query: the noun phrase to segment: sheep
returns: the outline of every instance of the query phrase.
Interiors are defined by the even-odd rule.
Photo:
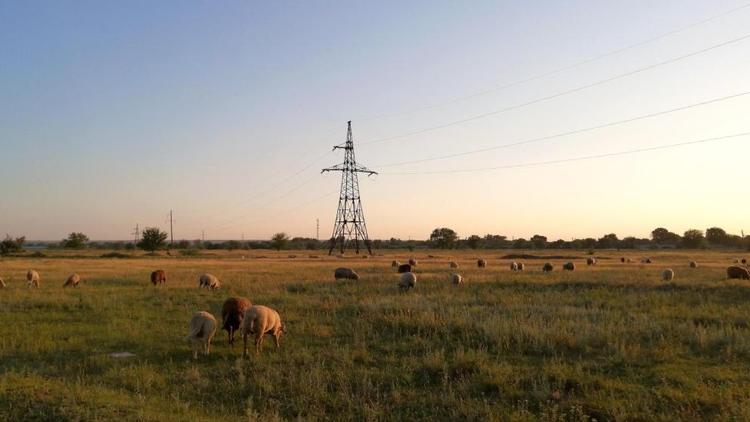
[[[747,259],[743,258],[742,260],[741,258],[741,263],[743,264],[747,264]]]
[[[27,283],[28,287],[34,287],[39,288],[40,286],[40,276],[38,272],[34,270],[28,270],[27,275],[26,273]]]
[[[525,267],[523,263],[520,262],[516,265],[518,265],[518,271],[523,271]]]
[[[673,270],[669,268],[666,268],[662,273],[662,280],[665,281],[672,281],[674,278],[675,274]]]
[[[192,316],[189,325],[189,333],[185,340],[191,343],[193,354],[193,359],[197,359],[199,350],[200,348],[203,355],[208,356],[210,352],[210,344],[212,339],[215,334],[217,327],[217,323],[215,317],[210,313],[203,311],[199,311]]]
[[[690,268],[697,268],[698,266],[697,262],[693,261],[690,261],[689,264]]]
[[[337,268],[334,273],[334,276],[336,280],[342,279],[359,280],[359,275],[353,270],[349,268],[345,268],[341,267],[343,268]]]
[[[620,259],[621,263],[625,263],[626,262],[626,258],[625,257],[621,257]]]
[[[167,280],[166,273],[164,270],[157,270],[152,272],[150,277],[152,285],[156,286],[160,284],[165,284]]]
[[[510,270],[513,271],[518,271],[518,263],[516,262],[511,262],[510,265]]]
[[[205,287],[210,290],[219,289],[221,284],[219,280],[216,276],[207,273],[200,276],[199,281],[199,288]]]
[[[239,328],[244,318],[245,313],[252,305],[249,299],[242,297],[231,297],[226,299],[222,306],[222,329],[227,331],[229,346],[233,345],[235,333]]]
[[[68,277],[63,285],[63,288],[70,286],[74,287],[78,287],[81,280],[80,276],[78,274],[74,273]]]
[[[588,258],[587,259],[587,265],[591,266],[592,265],[596,265],[597,261],[595,258],[591,257],[590,257]]]
[[[391,267],[395,267],[396,268],[400,266],[402,264],[398,261],[394,260],[395,261],[392,261]]]
[[[645,258],[641,260],[641,263],[647,264],[651,264],[652,262],[653,261],[649,258]]]
[[[281,337],[287,330],[281,321],[279,313],[273,309],[260,305],[255,305],[247,309],[244,316],[240,330],[242,334],[244,346],[243,351],[243,356],[247,358],[247,339],[250,334],[255,334],[255,353],[257,354],[262,346],[263,340],[266,334],[270,334],[274,337],[277,348],[281,347],[279,341]]]
[[[486,260],[482,259],[478,259],[477,262],[477,267],[480,268],[486,268],[487,264]]]
[[[412,266],[409,264],[400,264],[398,268],[398,273],[407,273],[412,271]]]
[[[418,262],[416,259],[412,258],[411,257],[408,261],[409,265],[411,265],[413,267],[417,266]]]
[[[545,263],[542,269],[544,273],[545,272],[549,272],[553,271],[554,267],[551,263]]]
[[[450,261],[449,264],[450,268],[455,269],[459,268],[459,267],[458,263],[454,261]]]
[[[733,263],[736,264],[740,264],[741,262],[742,261],[738,258],[736,258]]]
[[[0,288],[6,288],[7,286],[3,279],[2,278],[1,276],[0,279]]]
[[[750,271],[746,268],[738,266],[731,266],[727,268],[727,274],[728,278],[733,279],[746,279],[750,280]]]
[[[567,262],[561,267],[565,270],[570,271],[574,271],[575,269],[575,264],[572,262]]]
[[[452,274],[451,275],[451,280],[452,284],[457,285],[462,284],[464,280],[462,276],[459,274],[454,273]]]
[[[410,289],[415,287],[417,280],[417,275],[411,272],[406,272],[401,275],[399,283],[399,287],[402,291],[406,291]]]

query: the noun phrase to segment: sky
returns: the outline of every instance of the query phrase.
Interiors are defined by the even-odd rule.
[[[282,230],[293,236],[315,237],[317,219],[322,240],[330,236],[337,205],[340,174],[319,171],[344,159],[332,146],[345,141],[347,121],[352,121],[358,163],[381,173],[373,177],[359,176],[362,201],[370,238],[426,239],[435,227],[451,227],[462,237],[492,233],[518,238],[541,234],[550,238],[599,237],[607,233],[644,237],[661,225],[675,232],[719,226],[732,233],[750,232],[750,197],[747,191],[750,135],[670,148],[580,160],[576,159],[750,132],[750,94],[567,136],[557,135],[750,92],[750,37],[750,6],[742,0],[526,1],[235,2],[173,1],[0,1],[0,234],[55,241],[76,230],[100,240],[129,239],[135,226],[168,229],[167,214],[174,210],[174,239],[265,239]],[[391,165],[487,148],[495,149],[451,158]],[[513,146],[504,145],[545,137],[549,139]]]

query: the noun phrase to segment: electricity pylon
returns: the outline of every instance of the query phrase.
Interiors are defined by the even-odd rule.
[[[358,173],[364,173],[370,176],[378,173],[357,164],[355,158],[351,121],[349,121],[348,125],[346,142],[342,145],[334,146],[334,150],[341,149],[345,150],[344,163],[331,167],[322,169],[321,173],[332,171],[342,171],[341,186],[337,214],[329,246],[329,256],[337,246],[342,254],[347,247],[354,247],[355,253],[359,254],[360,248],[360,241],[362,241],[368,252],[372,256],[371,243],[368,237],[364,214],[362,207],[358,179]]]

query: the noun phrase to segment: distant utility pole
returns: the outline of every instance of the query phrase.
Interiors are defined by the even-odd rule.
[[[320,228],[319,219],[316,219],[316,240],[320,241],[319,240],[319,238]]]
[[[135,228],[132,234],[134,237],[134,244],[137,244],[140,238],[139,224],[136,224]]]
[[[204,244],[205,242],[205,232],[203,229],[201,232],[201,239]]]
[[[170,230],[170,247],[172,247],[174,242],[173,231],[173,221],[174,223],[173,216],[173,210],[170,210],[168,220],[169,220]]]

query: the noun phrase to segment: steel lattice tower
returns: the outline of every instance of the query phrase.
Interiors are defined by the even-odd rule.
[[[358,178],[358,173],[364,173],[369,176],[378,173],[356,164],[351,123],[349,120],[348,125],[346,142],[342,145],[334,146],[333,150],[340,149],[345,150],[344,163],[324,169],[320,172],[338,171],[342,172],[341,186],[337,214],[329,246],[329,256],[337,246],[343,255],[346,246],[353,247],[358,255],[360,250],[360,240],[365,245],[370,255],[372,256],[371,243],[368,237],[365,220],[360,197]]]

